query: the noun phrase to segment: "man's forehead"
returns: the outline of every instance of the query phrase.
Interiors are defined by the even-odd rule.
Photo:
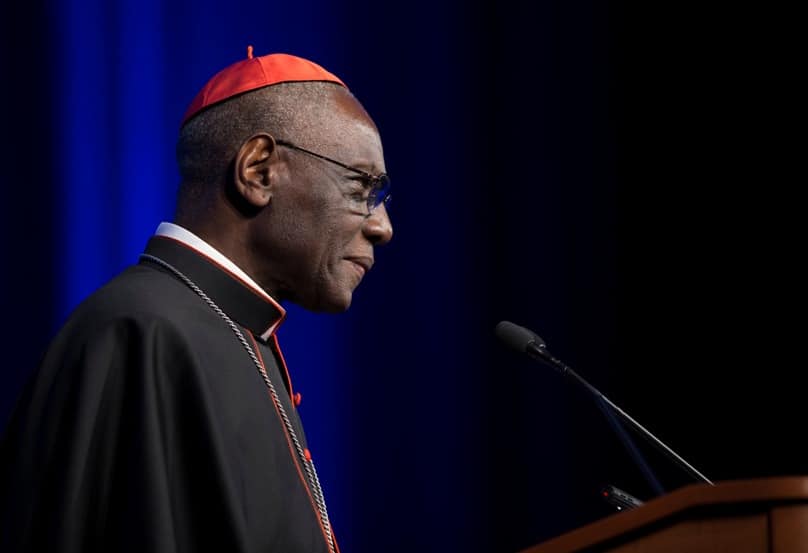
[[[350,162],[361,162],[369,166],[381,166],[383,162],[383,157],[381,140],[376,126],[363,110],[361,111],[340,111],[332,112],[330,117],[319,119],[307,133],[315,146],[336,157],[351,156]]]
[[[379,146],[380,142],[378,131],[374,122],[364,109],[360,102],[346,89],[339,87],[334,87],[328,92],[326,101],[319,101],[314,105],[309,105],[306,110],[302,108],[298,123],[304,137],[293,137],[298,140],[304,138],[312,144],[340,146],[348,142],[358,142],[363,144]]]

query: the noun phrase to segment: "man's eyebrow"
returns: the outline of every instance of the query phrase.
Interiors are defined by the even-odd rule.
[[[354,177],[362,179],[371,179],[375,180],[388,173],[384,171],[377,171],[375,164],[371,163],[359,163],[351,165],[350,168],[345,170],[354,176]],[[362,173],[358,172],[362,170]]]
[[[362,170],[370,174],[377,174],[376,169],[377,165],[373,162],[366,159],[348,164],[353,168]]]

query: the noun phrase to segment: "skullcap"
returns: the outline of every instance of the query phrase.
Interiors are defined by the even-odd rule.
[[[192,101],[182,120],[183,125],[202,110],[235,96],[249,91],[285,82],[323,81],[336,83],[347,88],[340,79],[320,66],[306,59],[286,54],[279,53],[256,57],[252,56],[252,45],[247,48],[248,58],[230,65],[218,73],[207,82]]]

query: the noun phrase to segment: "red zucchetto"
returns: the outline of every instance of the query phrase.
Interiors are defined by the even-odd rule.
[[[202,110],[237,95],[256,89],[284,82],[317,81],[329,81],[348,88],[340,79],[320,66],[306,59],[286,54],[272,54],[253,58],[251,45],[248,49],[248,59],[237,62],[222,70],[209,80],[192,101],[182,120],[182,125]]]

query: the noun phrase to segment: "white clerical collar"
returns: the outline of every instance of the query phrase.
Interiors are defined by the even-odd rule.
[[[228,258],[204,240],[185,228],[173,223],[165,222],[161,222],[154,234],[157,236],[164,236],[181,242],[213,260],[220,265],[225,268],[264,298],[277,305],[277,302],[246,273]]]

